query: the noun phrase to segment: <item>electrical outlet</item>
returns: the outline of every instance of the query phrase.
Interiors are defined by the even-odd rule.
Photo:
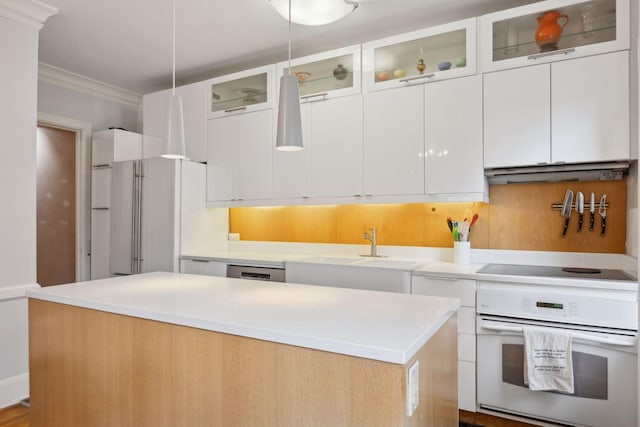
[[[417,360],[408,368],[406,378],[406,389],[407,393],[406,394],[407,404],[406,408],[407,412],[407,416],[412,416],[414,412],[417,408],[419,404],[419,361]]]
[[[231,241],[239,241],[240,239],[240,234],[238,233],[229,233],[228,236],[228,240]]]

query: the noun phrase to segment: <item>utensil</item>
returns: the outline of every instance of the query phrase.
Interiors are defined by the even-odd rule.
[[[600,200],[600,203],[598,212],[600,215],[602,219],[602,221],[601,236],[605,237],[606,229],[606,201],[607,195],[603,194]]]
[[[477,213],[475,213],[472,218],[471,222],[470,223],[470,228],[474,225],[477,220],[479,216]]]
[[[573,200],[573,192],[571,189],[567,189],[564,200],[562,210],[562,214],[565,218],[564,229],[563,227],[562,237],[565,237],[568,228],[569,220],[571,215]]]
[[[590,198],[590,224],[589,231],[593,231],[595,219],[595,194],[591,191]]]
[[[447,225],[450,231],[452,232],[453,230],[453,225],[451,217],[447,217]]]
[[[584,201],[584,196],[582,192],[578,192],[576,198],[576,202],[575,209],[577,213],[578,211],[579,216],[579,220],[577,232],[581,232],[582,227],[583,223]]]

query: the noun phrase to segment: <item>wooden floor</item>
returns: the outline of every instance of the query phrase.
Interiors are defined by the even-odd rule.
[[[460,411],[460,421],[484,427],[528,427],[532,425],[493,416],[485,414]],[[15,405],[0,410],[0,427],[29,427],[29,409],[21,405]]]

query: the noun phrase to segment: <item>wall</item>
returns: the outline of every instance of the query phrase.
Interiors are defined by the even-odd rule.
[[[44,81],[38,80],[38,112],[52,114],[83,121],[91,123],[94,132],[112,127],[121,127],[138,133],[142,128],[138,109],[126,106],[120,103],[80,92]]]
[[[496,185],[490,187],[491,204],[478,203],[367,205],[347,205],[247,208],[230,208],[230,232],[239,233],[242,240],[259,241],[364,244],[363,233],[368,227],[377,227],[379,245],[401,246],[453,247],[453,240],[446,224],[447,216],[459,221],[477,212],[480,216],[469,237],[474,249],[495,249],[606,253],[625,254],[627,181],[615,181]],[[596,203],[603,193],[607,193],[610,206],[607,212],[607,231],[604,237],[600,236],[600,217],[596,213],[595,230],[589,233],[589,216],[587,207],[582,232],[577,232],[577,214],[573,212],[566,238],[561,237],[564,220],[559,210],[552,210],[552,203],[562,203],[567,188],[583,192],[588,203],[590,191],[596,193]]]
[[[0,55],[2,62],[0,69],[0,157],[4,159],[0,172],[0,194],[3,200],[0,218],[0,349],[0,408],[16,402],[28,395],[27,309],[23,291],[36,283],[36,162],[37,72],[38,30],[0,16]]]

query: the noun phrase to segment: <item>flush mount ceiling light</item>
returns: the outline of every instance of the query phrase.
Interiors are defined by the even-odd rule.
[[[167,128],[165,134],[165,142],[163,152],[161,156],[165,158],[176,159],[185,159],[186,155],[184,131],[183,108],[182,97],[175,95],[175,79],[176,67],[175,63],[176,51],[175,47],[176,33],[176,0],[173,0],[173,27],[172,46],[173,62],[172,77],[173,81],[172,86],[172,93],[169,99],[166,119],[167,121]]]
[[[314,26],[328,24],[339,20],[354,11],[359,5],[359,1],[347,0],[300,0],[295,2],[291,9],[291,21],[296,24]],[[289,18],[288,9],[288,0],[269,0],[272,5],[280,15],[287,19]]]

